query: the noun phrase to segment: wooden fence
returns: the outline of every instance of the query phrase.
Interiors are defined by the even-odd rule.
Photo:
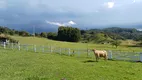
[[[82,57],[92,58],[95,59],[93,52],[93,51],[85,49],[68,48],[63,48],[55,46],[49,45],[50,46],[41,45],[25,44],[10,43],[0,42],[1,48],[6,49],[10,49],[22,51],[24,50],[25,51],[29,51],[39,53],[57,53],[61,55],[65,55],[79,57],[81,58]],[[142,63],[142,53],[140,52],[131,52],[115,51],[110,51],[112,50],[106,52],[108,52],[108,57],[109,59],[118,60],[133,61],[141,61]]]

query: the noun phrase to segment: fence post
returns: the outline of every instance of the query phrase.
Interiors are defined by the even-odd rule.
[[[112,58],[112,51],[109,51],[108,58],[109,59],[111,60]]]
[[[90,57],[90,51],[91,50],[87,49],[87,57]]]
[[[140,62],[142,62],[142,53],[140,53]]]
[[[36,52],[36,45],[34,45],[34,52]]]
[[[89,57],[88,48],[87,49],[87,57]]]
[[[50,51],[52,54],[53,51],[52,46],[50,46]]]
[[[13,43],[11,43],[12,45],[12,50],[13,48]]]
[[[28,52],[28,45],[26,45],[26,49]]]
[[[70,57],[70,47],[68,50],[68,54]]]
[[[4,45],[4,49],[6,49],[6,43],[4,41],[3,47]]]
[[[18,45],[18,49],[20,52],[20,42]]]
[[[43,44],[42,48],[43,54],[44,52],[44,46]]]
[[[64,54],[66,54],[66,48],[64,48]]]
[[[80,57],[80,52],[78,48],[78,57]]]
[[[75,50],[73,50],[72,54],[74,57],[75,53]]]
[[[60,56],[62,52],[62,51],[61,47],[60,50]]]

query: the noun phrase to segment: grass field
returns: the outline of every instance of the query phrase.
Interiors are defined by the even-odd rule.
[[[74,57],[56,54],[54,53],[41,53],[27,52],[23,50],[21,51],[8,49],[4,49],[0,48],[0,80],[61,80],[63,77],[63,80],[141,80],[142,78],[141,73],[142,75],[142,63],[135,62],[119,61],[110,61],[112,60],[106,61],[100,60],[99,62],[95,62],[95,58],[94,56],[90,58],[82,57]],[[24,37],[14,36],[12,37],[18,40],[19,40],[21,44],[28,44],[45,45],[49,45],[62,47],[69,48],[79,48],[86,49],[88,44],[78,43],[74,43],[64,42],[49,40],[42,38]],[[110,45],[97,44],[93,44],[89,43],[88,48],[92,49],[93,48],[101,49],[114,50],[128,51],[132,50],[141,52],[141,47],[131,47],[123,46],[126,45],[125,41],[118,49],[115,48]]]
[[[94,59],[82,58],[80,58],[65,56],[57,54],[45,53],[36,53],[21,51],[8,50],[0,49],[0,80],[62,80],[60,79],[64,78],[64,80],[141,80],[142,78],[141,73],[142,75],[142,67],[141,69],[142,64],[140,63],[131,62],[119,61],[106,61],[106,62],[102,60],[99,62],[95,62]]]
[[[99,44],[87,43],[89,44],[83,43],[77,43],[65,42],[57,41],[49,40],[44,38],[40,38],[34,37],[36,38],[30,37],[25,37],[13,36],[13,39],[14,37],[17,41],[18,39],[20,43],[23,44],[29,44],[44,45],[49,45],[61,47],[66,48],[72,48],[83,49],[87,49],[87,47],[90,49],[96,48],[97,49],[113,50],[130,51],[141,52],[142,52],[142,47],[129,47],[135,45],[136,42],[130,40],[124,41],[123,40],[122,45],[117,48],[113,47],[111,46],[113,45],[105,44]]]

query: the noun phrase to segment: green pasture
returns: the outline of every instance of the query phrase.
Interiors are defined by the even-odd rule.
[[[20,42],[23,46],[21,46],[21,50],[19,51],[15,46],[12,50],[10,46],[5,49],[4,50],[2,46],[0,46],[0,80],[141,80],[142,78],[141,73],[142,75],[142,63],[138,62],[120,61],[111,60],[105,61],[102,59],[98,62],[95,61],[95,57],[92,52],[91,54],[90,52],[91,57],[80,57],[82,56],[86,56],[86,54],[87,53],[83,54],[82,53],[69,56],[64,56],[69,54],[65,50],[69,48],[79,50],[79,49],[83,49],[83,50],[88,48],[91,49],[95,48],[98,49],[115,50],[131,52],[142,52],[141,47],[131,47],[137,43],[133,41],[123,41],[123,43],[117,48],[111,46],[111,45],[107,44],[79,43],[64,42],[58,41],[49,40],[44,38],[23,37],[15,36],[11,36]],[[65,49],[61,54],[56,52],[51,53],[50,51],[46,52],[42,52],[42,49],[43,45],[44,47],[49,46],[50,50],[50,46],[54,46],[54,49],[60,48]],[[34,44],[35,45],[40,48],[40,51],[35,53],[34,50]],[[29,45],[27,51],[27,49],[24,45]],[[65,53],[67,54],[62,54]]]
[[[57,54],[51,53],[35,53],[31,52],[14,50],[6,49],[0,49],[0,80],[59,80],[63,79],[64,80],[141,80],[142,78],[141,73],[142,75],[142,67],[141,69],[142,64],[140,63],[133,62],[117,61],[104,61],[102,60],[98,62],[95,62],[94,56],[93,58],[83,58],[71,57]]]
[[[86,48],[92,49],[94,48],[99,49],[112,50],[127,51],[134,52],[132,51],[137,52],[142,52],[142,47],[137,47],[132,45],[135,45],[137,42],[129,40],[125,41],[122,41],[122,44],[117,48],[116,48],[109,44],[100,44],[86,43],[78,43],[64,42],[51,40],[44,38],[30,37],[26,37],[12,36],[14,39],[19,40],[20,43],[23,44],[30,44],[39,45],[43,45],[47,46],[46,45],[50,46],[54,46],[63,48],[67,48],[82,49],[88,49]]]

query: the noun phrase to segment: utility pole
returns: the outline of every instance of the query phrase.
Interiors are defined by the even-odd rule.
[[[33,35],[35,38],[35,26],[33,26]]]
[[[87,37],[87,58],[89,56],[88,49],[88,43],[89,41]],[[86,30],[87,32],[87,27]]]

